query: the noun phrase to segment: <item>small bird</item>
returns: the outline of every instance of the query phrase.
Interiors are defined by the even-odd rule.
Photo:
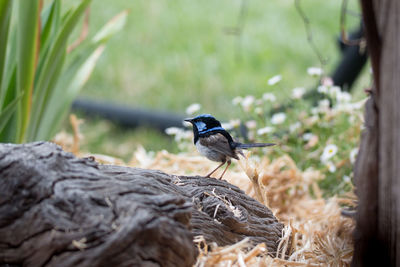
[[[210,177],[213,173],[226,163],[228,164],[219,179],[221,180],[231,163],[231,158],[239,160],[239,154],[244,157],[242,150],[255,147],[266,147],[276,145],[272,143],[259,143],[245,144],[234,141],[231,135],[222,127],[220,122],[212,116],[208,114],[203,114],[190,119],[185,119],[185,121],[189,122],[193,125],[194,143],[199,153],[206,157],[210,160],[222,163],[216,167],[217,168],[210,172],[206,177]]]

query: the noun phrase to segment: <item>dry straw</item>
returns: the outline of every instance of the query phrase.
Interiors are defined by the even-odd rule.
[[[271,161],[267,158],[260,159],[249,157],[242,160],[228,170],[225,179],[239,187],[252,197],[269,207],[280,221],[285,224],[277,253],[268,252],[264,244],[259,244],[254,247],[245,239],[231,246],[219,247],[215,244],[207,244],[202,236],[196,237],[194,241],[197,245],[200,253],[195,266],[349,266],[353,255],[352,233],[355,223],[352,219],[341,216],[341,208],[342,204],[355,205],[355,196],[351,193],[345,198],[332,197],[328,199],[324,199],[317,183],[321,176],[317,171],[311,170],[302,171],[297,168],[295,163],[288,155]],[[136,167],[161,170],[171,174],[182,175],[199,175],[204,174],[215,167],[213,163],[195,153],[171,154],[165,151],[161,151],[152,156],[142,148],[138,148],[134,153],[131,161],[125,165]],[[120,160],[109,156],[84,154],[77,150],[79,138],[78,129],[79,121],[73,118],[71,122],[75,130],[74,139],[65,134],[60,134],[56,137],[55,141],[66,149],[71,150],[79,156],[93,156],[102,163],[109,164],[125,164]]]

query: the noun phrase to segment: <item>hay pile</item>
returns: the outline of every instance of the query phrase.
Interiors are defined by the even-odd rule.
[[[349,266],[353,255],[352,232],[356,223],[351,219],[344,217],[340,214],[342,204],[353,205],[356,197],[351,193],[345,198],[334,198],[324,199],[317,183],[321,176],[318,172],[309,170],[303,171],[298,169],[292,159],[287,156],[271,161],[267,158],[258,159],[247,156],[247,159],[243,159],[237,164],[233,164],[226,173],[224,179],[244,190],[247,194],[268,206],[285,226],[277,253],[268,253],[264,244],[260,244],[249,250],[250,245],[246,239],[227,247],[219,247],[215,244],[206,244],[201,236],[196,237],[194,241],[198,244],[200,252],[196,266]],[[215,168],[216,164],[200,156],[196,152],[181,154],[171,154],[166,151],[161,151],[154,154],[146,152],[142,147],[136,150],[130,162],[126,164],[121,160],[102,155],[85,154],[79,151],[79,136],[78,127],[79,123],[76,119],[71,119],[75,132],[74,138],[64,133],[58,135],[54,141],[60,145],[66,150],[74,153],[81,157],[94,156],[98,162],[109,164],[116,164],[151,169],[157,169],[171,174],[182,175],[203,175]],[[217,172],[214,177],[219,177]]]
[[[241,188],[249,195],[255,198],[270,208],[278,219],[285,224],[283,236],[279,246],[279,252],[271,257],[262,243],[248,251],[249,244],[244,240],[230,247],[217,247],[214,243],[203,246],[196,266],[321,266],[350,266],[353,252],[352,233],[355,223],[352,219],[341,216],[340,204],[352,205],[356,199],[352,194],[345,198],[336,198],[324,199],[317,184],[320,174],[315,171],[309,171],[301,172],[287,155],[271,162],[266,158],[255,164],[252,158],[242,160],[228,170],[224,178],[231,183]],[[159,152],[154,156],[150,156],[141,148],[136,151],[132,160],[128,165],[152,169],[159,169],[168,173],[180,175],[204,175],[214,168],[216,164],[211,162],[203,157],[197,156],[196,153],[175,155],[164,151]],[[204,240],[199,236],[195,241],[204,245]]]

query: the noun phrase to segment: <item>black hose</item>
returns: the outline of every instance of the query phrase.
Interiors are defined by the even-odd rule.
[[[133,128],[143,126],[154,128],[164,132],[165,129],[169,127],[183,127],[182,122],[185,117],[181,115],[163,111],[148,110],[128,107],[123,105],[110,103],[105,101],[97,101],[77,98],[72,105],[72,110],[75,111],[81,112],[87,116],[96,118],[98,117],[109,120],[123,127]]]

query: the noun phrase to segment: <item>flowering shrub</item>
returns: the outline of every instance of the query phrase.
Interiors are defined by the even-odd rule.
[[[242,110],[242,118],[231,118],[229,122],[223,123],[223,127],[227,130],[236,138],[244,142],[274,142],[279,145],[275,147],[252,150],[255,155],[266,155],[274,159],[287,153],[294,160],[299,168],[305,170],[311,168],[320,171],[323,175],[320,185],[327,194],[341,194],[351,189],[352,185],[351,179],[353,175],[352,171],[358,149],[359,139],[363,121],[363,114],[362,110],[365,100],[354,102],[350,94],[333,85],[330,79],[324,78],[317,90],[323,96],[316,106],[313,106],[302,97],[307,93],[304,87],[293,88],[287,108],[277,103],[277,98],[273,92],[264,93],[260,98],[251,95],[235,97],[232,101],[233,106]],[[184,150],[193,149],[191,131],[177,128],[169,128],[166,133],[174,135],[180,149]],[[283,77],[277,75],[268,80],[268,86],[280,88],[279,83]],[[198,114],[202,107],[198,104],[193,104],[187,110],[189,115]],[[315,77],[320,78],[323,71],[317,68],[308,68],[308,74]],[[245,135],[242,126],[246,127]]]

